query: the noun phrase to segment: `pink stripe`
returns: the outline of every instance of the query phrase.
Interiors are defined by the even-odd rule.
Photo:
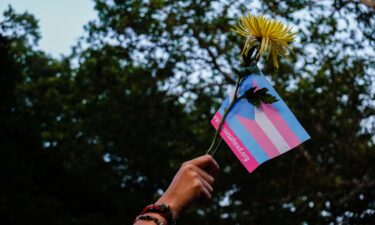
[[[294,133],[292,130],[278,112],[272,105],[266,104],[262,104],[261,106],[261,110],[265,113],[268,118],[273,124],[287,143],[292,148],[300,144],[300,142],[298,138]]]
[[[247,130],[262,149],[270,159],[279,155],[281,155],[276,147],[271,141],[266,134],[262,129],[256,122],[255,120],[251,120],[240,116],[237,116],[238,120],[244,125]]]
[[[255,170],[259,165],[252,155],[250,153],[246,147],[244,146],[242,142],[227,124],[228,123],[224,122],[221,130],[220,133],[221,136],[236,156],[249,172],[251,172]],[[218,112],[217,112],[211,121],[212,124],[217,130],[222,117],[220,113]]]
[[[266,115],[276,128],[284,139],[288,144],[290,148],[293,148],[301,143],[297,136],[293,132],[285,121],[278,112],[272,105],[268,104],[261,104],[261,109]],[[258,87],[257,83],[254,81],[253,83],[254,87]]]

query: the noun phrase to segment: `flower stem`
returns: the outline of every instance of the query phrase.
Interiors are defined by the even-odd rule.
[[[217,152],[220,148],[223,141],[222,137],[221,139],[220,137],[218,144],[214,150],[213,150],[212,154],[211,154],[214,159]]]
[[[222,140],[220,140],[218,145],[214,150],[214,146],[217,140],[223,124],[226,118],[226,117],[234,104],[239,98],[238,99],[237,94],[241,81],[245,74],[240,73],[237,80],[235,88],[234,95],[229,105],[225,110],[221,120],[219,123],[218,129],[216,131],[214,137],[210,146],[206,153],[212,155],[213,157],[217,154],[216,153],[220,147]],[[249,67],[253,64],[257,63],[258,59],[256,59],[257,52],[259,52],[259,49],[254,46],[249,51],[248,55],[243,55],[243,67]]]
[[[237,94],[240,83],[242,79],[242,77],[238,77],[235,88],[234,95],[229,105],[225,110],[223,115],[221,119],[217,130],[216,131],[212,142],[211,145],[207,151],[206,154],[209,154],[214,155],[216,151],[212,153],[212,151],[216,142],[217,138],[218,138],[218,134],[220,133],[223,123],[231,108],[233,106],[237,99]]]

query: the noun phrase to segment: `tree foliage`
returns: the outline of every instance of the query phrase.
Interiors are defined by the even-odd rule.
[[[95,7],[98,17],[85,26],[85,33],[73,49],[73,54],[57,59],[35,48],[40,36],[36,19],[28,13],[16,13],[10,6],[4,13],[0,26],[0,123],[1,127],[0,158],[0,220],[2,224],[129,224],[142,207],[156,199],[165,189],[182,162],[204,153],[214,133],[209,121],[236,77],[232,71],[238,68],[240,48],[244,41],[230,31],[238,16],[248,11],[285,19],[298,30],[298,39],[289,63],[282,59],[278,71],[268,62],[261,61],[262,69],[274,83],[276,88],[313,138],[297,149],[264,164],[253,173],[249,175],[226,146],[221,149],[217,158],[222,172],[216,180],[214,197],[210,203],[203,202],[180,219],[179,224],[373,224],[375,220],[375,204],[374,99],[375,14],[372,9],[358,1],[337,0],[333,1],[208,1],[200,0],[178,1],[163,1],[95,0]]]

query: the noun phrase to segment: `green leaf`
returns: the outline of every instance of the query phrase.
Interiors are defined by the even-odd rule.
[[[245,92],[245,94],[243,97],[247,99],[248,102],[258,108],[260,107],[261,103],[270,104],[271,104],[278,101],[278,99],[274,96],[268,93],[268,89],[266,88],[257,89],[256,87],[253,87],[251,88]]]

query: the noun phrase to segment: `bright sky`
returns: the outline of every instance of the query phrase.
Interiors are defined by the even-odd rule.
[[[0,14],[2,14],[9,4],[14,8],[17,13],[27,11],[35,16],[39,21],[39,25],[42,37],[39,43],[39,48],[46,52],[56,56],[69,54],[71,51],[71,47],[75,44],[77,40],[84,32],[83,27],[89,20],[96,18],[96,15],[94,9],[94,4],[92,0],[0,0]]]

